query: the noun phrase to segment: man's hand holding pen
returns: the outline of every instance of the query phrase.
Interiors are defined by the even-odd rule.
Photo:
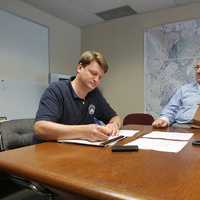
[[[103,125],[91,124],[89,125],[85,125],[90,129],[87,132],[86,136],[85,134],[86,137],[82,139],[86,139],[90,141],[102,141],[106,140],[111,136],[111,132],[109,128]]]
[[[115,136],[119,130],[119,128],[118,124],[114,122],[110,122],[106,125],[101,121],[94,117],[94,119],[95,123],[99,125],[104,126],[109,129],[107,130],[110,132],[110,136]]]
[[[119,128],[117,124],[115,123],[109,123],[105,126],[109,129],[109,131],[113,137],[114,136],[117,135],[117,134],[119,130]]]
[[[107,145],[111,143],[112,142],[119,141],[125,138],[125,136],[121,135],[116,136],[118,132],[118,128],[114,125],[114,122],[112,127],[111,125],[113,124],[101,125],[91,124],[91,126],[95,126],[94,127],[93,131],[94,130],[90,136],[90,141],[99,141],[103,140],[102,145]],[[116,131],[114,135],[112,131]],[[116,137],[112,137],[109,139],[110,136],[114,136]]]
[[[99,120],[95,117],[93,118],[94,120],[94,124],[92,124],[84,125],[85,129],[85,133],[82,132],[82,137],[80,138],[85,139],[93,142],[94,141],[103,141],[108,139],[111,134],[110,130],[109,130],[101,120]]]
[[[95,124],[90,124],[89,127],[90,125],[90,130],[91,130],[88,136],[87,137],[88,140],[93,141],[100,141],[107,140],[110,136],[114,136],[117,135],[118,131],[119,131],[119,127],[115,122],[111,122],[106,125],[101,121],[94,117],[94,120]]]

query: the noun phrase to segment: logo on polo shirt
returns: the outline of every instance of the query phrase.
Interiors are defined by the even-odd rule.
[[[88,108],[88,112],[90,115],[94,115],[95,111],[95,105],[91,104],[90,104]]]

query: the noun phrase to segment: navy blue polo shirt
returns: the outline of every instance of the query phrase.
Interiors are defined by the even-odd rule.
[[[71,84],[71,80],[63,80],[56,82],[52,83],[45,91],[41,98],[38,110],[36,116],[36,121],[42,120],[51,121],[63,124],[70,125],[75,125],[88,124],[95,123],[94,118],[103,121],[106,125],[112,117],[116,116],[116,112],[113,110],[97,88],[90,92],[88,94],[84,100],[78,97],[73,89]]]

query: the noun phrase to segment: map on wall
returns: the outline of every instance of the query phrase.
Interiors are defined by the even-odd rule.
[[[144,34],[144,96],[145,112],[152,114],[154,117],[158,117],[161,110],[166,105],[170,98],[176,91],[181,86],[186,83],[194,82],[195,78],[194,66],[196,62],[200,57],[200,20],[191,20],[189,21],[179,22],[175,23],[162,25],[158,27],[154,27],[146,30]]]

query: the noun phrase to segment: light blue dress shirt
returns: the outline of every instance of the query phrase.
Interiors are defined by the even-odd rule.
[[[181,87],[173,96],[167,105],[165,106],[160,115],[160,117],[165,117],[169,119],[169,122],[170,124],[175,123],[191,123],[196,110],[198,106],[199,103],[200,105],[200,86],[197,82],[195,83],[187,84]]]

